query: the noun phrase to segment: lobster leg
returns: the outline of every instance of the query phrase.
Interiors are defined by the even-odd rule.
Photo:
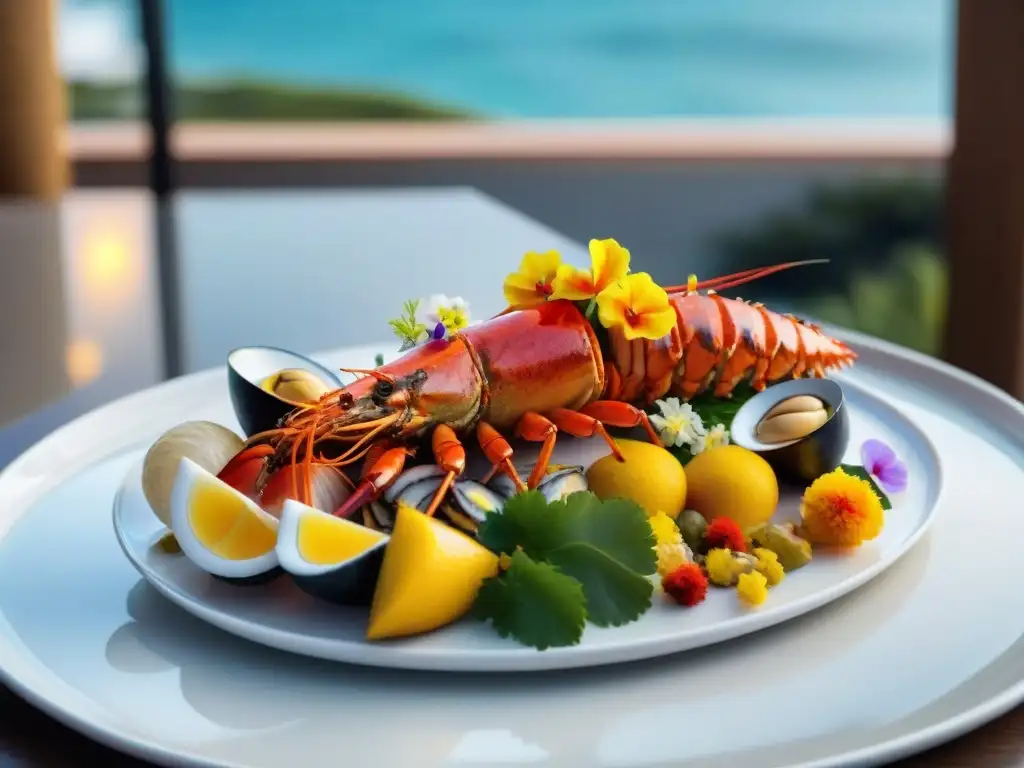
[[[492,465],[491,469],[481,482],[487,483],[498,471],[504,472],[513,482],[520,493],[527,489],[511,461],[513,450],[509,444],[492,425],[481,421],[478,425],[476,431],[478,442],[487,459]]]
[[[370,466],[364,471],[363,476],[353,492],[332,514],[339,517],[348,517],[365,504],[376,499],[402,472],[406,458],[410,454],[407,448],[392,448],[387,450]]]
[[[642,426],[653,444],[662,447],[661,440],[651,424],[646,412],[624,402],[600,400],[589,403],[580,409],[580,413],[592,417],[605,425],[621,428],[631,428]]]
[[[431,500],[425,514],[432,517],[440,503],[445,496],[456,477],[464,472],[466,460],[465,449],[452,429],[446,425],[442,424],[436,427],[432,437],[432,451],[436,462],[447,474]]]
[[[532,489],[537,487],[546,473],[555,444],[557,436],[558,428],[551,420],[537,413],[529,412],[521,417],[515,426],[515,436],[521,439],[534,442],[542,442],[542,446],[536,463],[527,481],[527,488]]]

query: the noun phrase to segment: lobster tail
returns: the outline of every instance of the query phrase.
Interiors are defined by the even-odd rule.
[[[605,396],[626,400],[642,399],[649,403],[669,393],[686,400],[708,391],[719,397],[728,397],[738,384],[748,382],[759,392],[769,384],[790,378],[824,377],[827,371],[852,363],[857,355],[843,343],[824,334],[819,327],[790,315],[777,314],[760,304],[726,298],[714,293],[687,292],[669,296],[677,317],[677,327],[664,339],[627,341],[617,333],[612,333],[607,365],[609,387]]]

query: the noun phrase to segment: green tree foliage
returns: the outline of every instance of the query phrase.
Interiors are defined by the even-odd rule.
[[[395,94],[334,88],[308,88],[250,81],[237,80],[217,83],[177,83],[173,93],[175,113],[178,119],[189,121],[280,121],[435,120],[468,119],[469,115],[462,111]],[[144,97],[139,83],[107,84],[78,82],[68,85],[72,120],[104,120],[138,118],[144,114]]]
[[[882,268],[892,260],[898,248],[912,245],[925,247],[941,255],[942,219],[942,188],[935,181],[916,177],[863,179],[844,186],[827,185],[812,190],[804,206],[798,210],[773,213],[749,230],[724,233],[718,244],[727,261],[722,272],[732,272],[759,266],[798,260],[828,258],[830,264],[794,270],[760,280],[747,292],[758,297],[788,297],[846,292],[854,273]]]
[[[784,304],[815,319],[867,333],[930,354],[939,354],[946,313],[948,285],[947,270],[942,249],[942,186],[932,181],[914,177],[863,180],[844,187],[828,186],[812,191],[803,209],[771,215],[750,230],[727,234],[720,240],[729,272],[788,261],[827,258],[830,263],[786,272],[759,281],[742,289],[742,295]]]

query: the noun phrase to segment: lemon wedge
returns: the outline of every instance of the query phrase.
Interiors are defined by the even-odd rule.
[[[468,612],[483,581],[498,573],[498,559],[496,555],[465,534],[408,506],[399,505],[390,542],[387,547],[371,605],[367,639],[380,640],[429,632],[453,622]]]

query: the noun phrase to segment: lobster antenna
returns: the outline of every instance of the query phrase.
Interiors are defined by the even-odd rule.
[[[698,282],[664,288],[669,294],[708,289],[723,290],[739,286],[770,275],[796,267],[803,266],[828,263],[830,259],[810,259],[750,269]]]

